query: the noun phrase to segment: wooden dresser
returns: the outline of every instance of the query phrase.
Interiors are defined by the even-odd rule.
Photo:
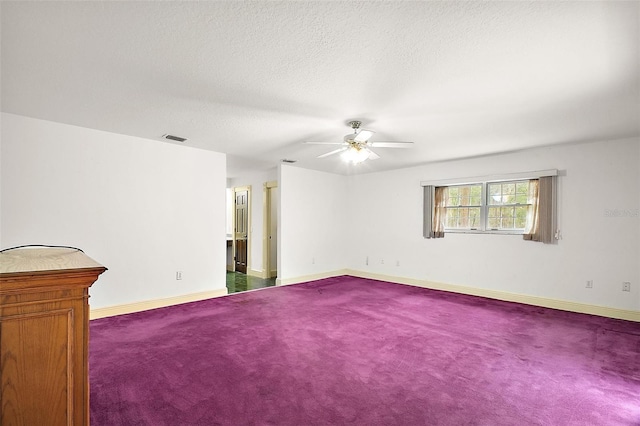
[[[0,253],[0,361],[1,391],[0,426],[45,426],[49,425],[80,426],[89,424],[88,359],[88,322],[89,318],[88,289],[106,269],[77,249],[61,248],[26,247],[8,250]]]

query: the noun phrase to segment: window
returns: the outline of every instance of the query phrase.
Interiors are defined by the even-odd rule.
[[[468,230],[473,231],[491,231],[520,234],[524,232],[531,207],[531,187],[529,179],[521,181],[508,181],[446,186],[445,200],[445,231],[451,232]]]
[[[538,241],[549,244],[557,239],[556,220],[556,183],[557,169],[548,171],[514,174],[510,176],[476,178],[476,182],[459,184],[451,181],[421,182],[424,189],[424,221],[423,236],[428,239],[445,237],[445,233],[454,232],[520,234],[525,240]],[[540,178],[529,179],[527,175],[536,175]]]
[[[476,184],[474,185],[468,185],[450,186],[446,188],[445,203],[445,230],[460,229],[477,229],[480,227],[482,204],[482,184]]]
[[[503,182],[487,183],[487,224],[486,229],[495,230],[503,230],[524,231],[526,226],[528,213],[532,205],[531,200],[530,181]]]

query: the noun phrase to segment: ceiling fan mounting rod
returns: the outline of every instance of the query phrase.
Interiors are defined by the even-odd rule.
[[[361,121],[353,120],[348,123],[356,133],[357,133],[360,126],[362,124]]]

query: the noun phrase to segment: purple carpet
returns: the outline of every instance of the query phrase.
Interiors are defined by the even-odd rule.
[[[138,425],[593,425],[640,425],[640,324],[351,277],[340,277],[296,285],[267,289],[122,316],[93,320],[90,326],[91,426]]]

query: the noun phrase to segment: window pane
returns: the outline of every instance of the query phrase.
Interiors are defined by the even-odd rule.
[[[516,192],[519,194],[528,194],[529,186],[528,180],[527,182],[520,182],[516,183]]]
[[[482,184],[478,184],[476,185],[468,185],[448,187],[448,197],[446,201],[446,206],[450,207],[461,206],[480,206],[482,203]]]
[[[520,181],[518,182],[507,182],[491,183],[487,184],[488,191],[487,202],[488,205],[513,204],[526,204],[529,202],[528,197],[529,185],[529,181]]]
[[[499,217],[500,215],[500,208],[496,207],[490,207],[488,210],[488,214],[489,218],[495,217]]]
[[[459,228],[469,228],[469,222],[468,211],[466,212],[462,211],[459,220],[459,225],[458,223]]]
[[[504,229],[510,229],[514,227],[514,222],[513,218],[505,218],[503,217],[501,221],[501,228]]]
[[[514,215],[514,207],[502,207],[501,210],[501,216],[504,217],[513,217]]]
[[[515,184],[513,183],[506,183],[502,185],[502,190],[503,194],[515,194]]]
[[[498,229],[500,225],[500,219],[498,218],[492,217],[494,218],[489,218],[489,228],[492,229]]]
[[[445,220],[446,226],[444,227],[451,229],[464,229],[477,228],[480,226],[481,214],[481,207],[447,207]]]
[[[481,209],[479,208],[470,208],[469,211],[470,223],[470,227],[475,228],[479,226],[480,222],[480,217]]]
[[[511,194],[504,194],[502,198],[502,203],[505,204],[513,204],[515,200],[515,195]]]
[[[515,228],[522,229],[524,229],[526,225],[526,221],[528,209],[528,206],[518,206],[520,207],[516,207],[515,216]]]
[[[519,207],[515,207],[515,213],[516,217],[521,218],[526,218],[527,213],[528,209],[528,206],[517,206]]]

